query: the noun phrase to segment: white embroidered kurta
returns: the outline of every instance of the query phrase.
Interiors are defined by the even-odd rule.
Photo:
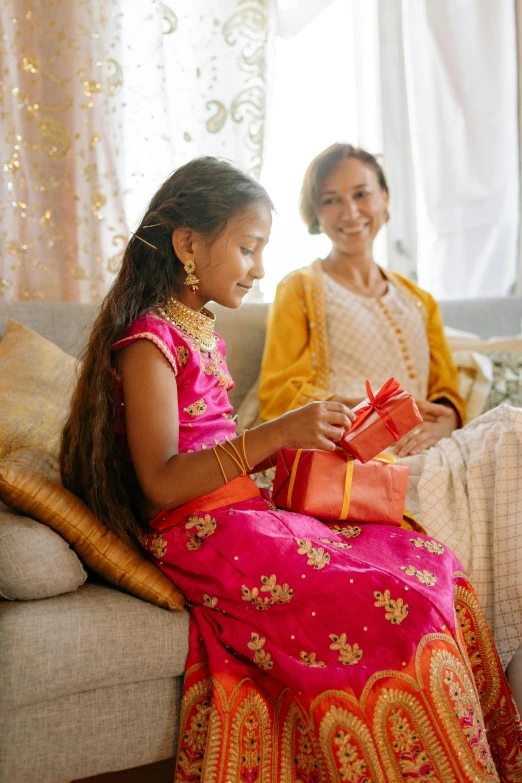
[[[347,289],[323,271],[326,323],[330,361],[329,390],[335,394],[353,400],[363,400],[366,396],[365,380],[369,380],[375,392],[390,378],[395,377],[402,387],[409,392],[418,400],[426,400],[428,387],[430,352],[424,320],[417,303],[390,282],[386,294],[378,299],[361,296]]]

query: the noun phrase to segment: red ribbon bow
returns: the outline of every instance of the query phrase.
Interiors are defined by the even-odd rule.
[[[374,409],[397,442],[401,436],[391,415],[383,406],[398,393],[402,393],[402,389],[396,379],[391,378],[383,385],[375,396],[367,379],[366,382],[366,387],[369,404],[355,410],[356,419],[349,433],[360,427]]]

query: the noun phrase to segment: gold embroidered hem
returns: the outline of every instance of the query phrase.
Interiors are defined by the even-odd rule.
[[[456,641],[447,631],[424,636],[401,671],[383,669],[370,677],[358,699],[350,688],[295,692],[284,683],[266,677],[245,677],[234,667],[235,653],[229,651],[220,671],[209,665],[199,631],[194,620],[191,627],[191,664],[186,672],[181,717],[178,761],[175,782],[232,783],[255,781],[262,783],[339,783],[403,783],[410,780],[439,783],[509,783],[522,782],[522,754],[520,744],[520,724],[479,607],[468,584],[457,585],[455,603],[461,631]],[[247,646],[253,653],[253,664],[269,673],[273,665],[263,637],[253,634]],[[363,656],[357,645],[350,647],[344,634],[331,636],[332,648],[351,659],[341,661],[346,665]],[[306,669],[325,670],[325,662],[316,660],[318,653],[301,651],[299,663]]]

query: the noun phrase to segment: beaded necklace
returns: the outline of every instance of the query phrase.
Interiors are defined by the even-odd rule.
[[[196,311],[186,306],[171,296],[163,306],[158,306],[157,310],[160,315],[168,321],[172,323],[195,339],[204,351],[210,352],[216,347],[217,339],[214,333],[215,320],[215,315],[205,307],[200,311]]]

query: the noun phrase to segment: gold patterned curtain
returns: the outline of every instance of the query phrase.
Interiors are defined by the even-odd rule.
[[[270,58],[275,2],[269,0],[185,0],[177,2],[106,0],[4,0],[0,9],[0,295],[5,299],[41,299],[88,302],[102,298],[117,269],[122,249],[132,228],[155,190],[174,168],[196,155],[209,154],[228,158],[258,177],[262,166],[268,66]]]

